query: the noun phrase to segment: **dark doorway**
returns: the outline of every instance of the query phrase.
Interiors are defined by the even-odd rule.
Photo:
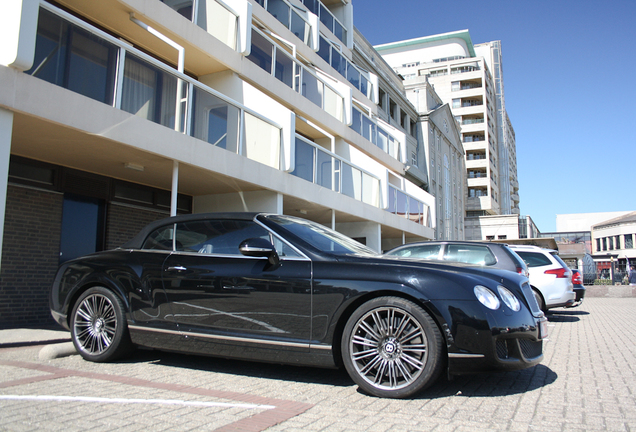
[[[105,205],[104,200],[76,195],[70,194],[65,194],[63,206],[62,225],[62,229],[60,247],[60,264],[74,258],[97,251],[103,250],[104,240],[104,221]]]

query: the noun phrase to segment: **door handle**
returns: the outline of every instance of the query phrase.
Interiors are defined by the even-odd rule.
[[[167,268],[167,271],[183,271],[187,270],[187,268],[182,266],[172,266]]]

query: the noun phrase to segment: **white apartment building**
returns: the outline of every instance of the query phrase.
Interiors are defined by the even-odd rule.
[[[337,0],[57,0],[14,0],[2,6],[0,61],[0,203],[2,255],[0,265],[0,326],[43,323],[48,321],[48,291],[58,263],[85,253],[119,246],[149,222],[172,214],[224,211],[263,211],[304,217],[334,228],[380,251],[408,241],[435,239],[436,207],[433,195],[424,190],[429,181],[417,111],[407,100],[401,82],[373,58],[380,58],[353,28],[353,4]]]
[[[405,81],[405,88],[409,97],[413,101],[412,95],[424,84],[422,77],[427,77],[427,81],[435,90],[443,102],[450,104],[454,116],[461,128],[461,139],[465,152],[466,174],[468,183],[464,215],[468,218],[491,215],[519,214],[519,203],[515,135],[506,111],[503,87],[503,74],[501,64],[501,45],[498,41],[474,46],[467,30],[454,32],[381,45],[374,47]],[[471,237],[467,231],[467,239],[486,239]]]

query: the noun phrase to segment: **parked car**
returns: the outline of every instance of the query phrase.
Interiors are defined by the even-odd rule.
[[[416,242],[402,245],[390,250],[385,254],[394,256],[467,263],[509,270],[525,276],[529,275],[528,268],[525,262],[507,244],[488,242],[456,241],[429,241],[427,242]]]
[[[530,283],[540,308],[546,313],[548,309],[562,307],[573,307],[576,296],[573,289],[572,279],[572,272],[565,263],[558,255],[557,251],[536,246],[526,245],[511,245],[510,247],[525,261],[528,266]]]
[[[290,216],[250,213],[181,215],[151,223],[129,242],[116,250],[100,252],[65,262],[56,275],[50,297],[52,316],[69,330],[76,349],[87,360],[101,362],[125,356],[135,346],[241,359],[326,367],[343,366],[363,391],[380,397],[410,397],[433,383],[442,373],[457,374],[489,370],[514,370],[534,366],[543,359],[543,341],[547,333],[547,320],[534,301],[526,278],[507,271],[381,256],[361,244],[319,224]]]
[[[583,283],[583,277],[579,269],[571,269],[572,273],[572,277],[573,289],[575,293],[575,300],[572,307],[578,306],[582,303],[586,293],[586,289]]]

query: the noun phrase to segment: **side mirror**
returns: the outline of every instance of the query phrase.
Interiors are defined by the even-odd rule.
[[[270,264],[274,266],[278,265],[280,261],[278,254],[274,246],[267,240],[260,238],[251,238],[243,241],[239,246],[239,251],[244,255],[250,257],[263,257],[268,258]]]

